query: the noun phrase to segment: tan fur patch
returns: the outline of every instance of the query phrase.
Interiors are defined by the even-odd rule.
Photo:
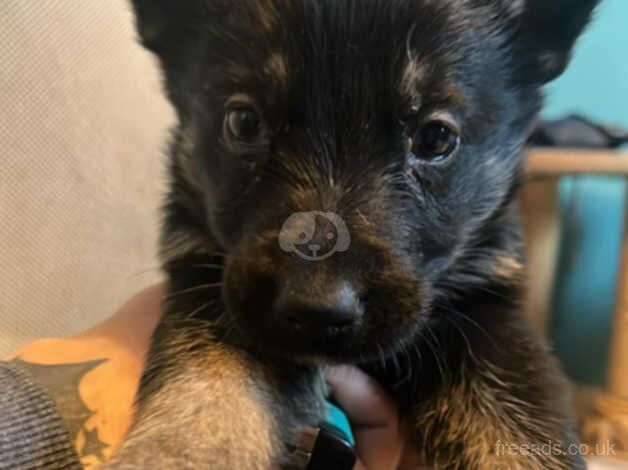
[[[264,72],[277,82],[282,84],[286,83],[288,78],[287,67],[285,59],[279,52],[275,52],[268,58],[264,65]]]
[[[214,470],[250,470],[269,469],[281,448],[275,435],[276,427],[270,412],[272,408],[269,391],[264,388],[264,376],[252,368],[251,364],[243,354],[221,344],[202,345],[202,353],[191,352],[193,345],[189,343],[183,334],[179,344],[174,344],[172,349],[181,348],[182,356],[187,358],[176,370],[162,378],[164,384],[144,403],[137,428],[133,430],[111,467],[122,470],[157,468],[210,468]]]
[[[504,382],[490,363],[484,363],[484,370],[480,376],[452,386],[445,392],[437,393],[434,399],[421,405],[417,412],[416,428],[422,442],[431,449],[434,468],[446,470],[542,470],[551,469],[566,470],[568,465],[557,452],[564,450],[564,443],[556,440],[546,429],[557,429],[550,414],[541,420],[529,418],[536,414],[532,404],[516,399],[513,394],[508,393],[509,384]],[[557,444],[553,451],[549,448],[537,455],[527,450]]]

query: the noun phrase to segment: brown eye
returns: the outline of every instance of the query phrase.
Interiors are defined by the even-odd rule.
[[[421,127],[417,132],[413,141],[413,152],[417,158],[436,163],[444,160],[456,151],[460,142],[460,138],[457,132],[452,129],[449,125],[441,121],[430,121]]]
[[[258,142],[262,136],[262,124],[261,117],[254,109],[246,107],[242,107],[229,110],[226,116],[226,127],[231,136],[242,143],[253,144]]]

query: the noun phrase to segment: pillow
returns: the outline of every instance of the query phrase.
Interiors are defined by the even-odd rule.
[[[32,338],[63,335],[85,329],[111,314],[131,293],[161,278],[155,257],[160,196],[165,186],[164,150],[168,128],[174,123],[174,113],[163,96],[156,62],[136,41],[131,11],[125,0],[101,2],[78,2],[70,0],[0,1],[0,199],[0,356]]]

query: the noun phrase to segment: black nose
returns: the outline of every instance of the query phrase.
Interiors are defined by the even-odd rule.
[[[306,335],[337,334],[348,330],[356,324],[363,314],[364,307],[356,290],[350,283],[343,282],[335,286],[328,286],[322,294],[306,288],[293,288],[286,286],[280,293],[275,303],[274,313],[276,318],[283,326]]]

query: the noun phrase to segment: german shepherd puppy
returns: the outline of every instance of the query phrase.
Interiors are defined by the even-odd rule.
[[[286,462],[286,447],[300,427],[317,424],[324,412],[325,387],[320,368],[332,363],[354,363],[375,376],[398,402],[402,414],[412,425],[409,437],[432,467],[442,469],[570,469],[586,467],[578,452],[565,381],[546,344],[530,328],[522,315],[523,263],[516,197],[522,174],[522,149],[542,102],[541,87],[565,70],[573,44],[592,16],[597,0],[133,0],[142,43],[159,57],[165,76],[165,86],[180,119],[170,149],[171,185],[165,204],[161,256],[170,284],[166,312],[154,336],[139,394],[137,421],[111,466],[132,469],[205,468],[231,470],[278,468]]]

